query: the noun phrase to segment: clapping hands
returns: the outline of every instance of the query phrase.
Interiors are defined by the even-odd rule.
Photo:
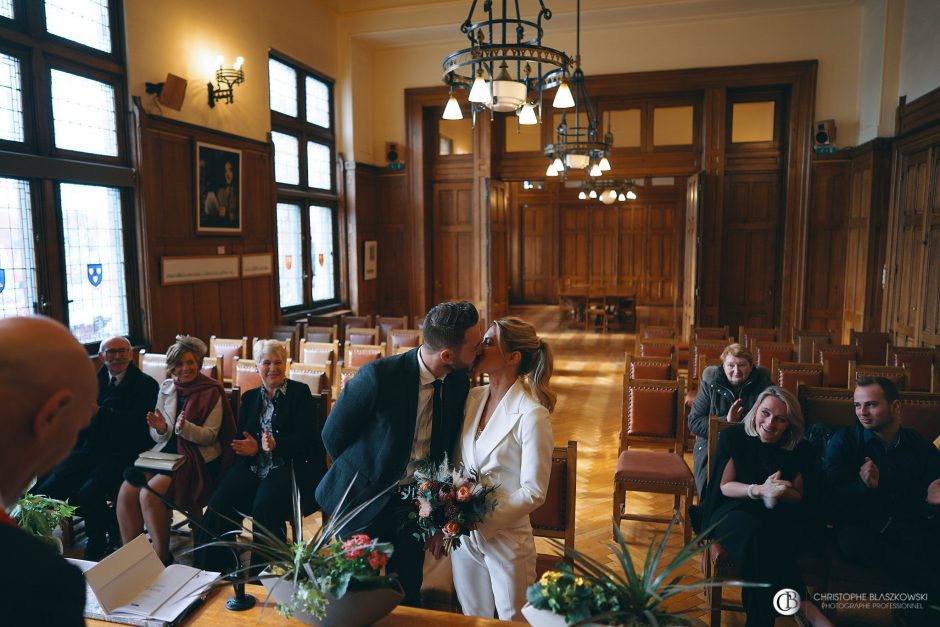
[[[147,413],[146,419],[149,427],[152,428],[162,435],[167,432],[167,425],[162,413],[158,407],[155,411],[151,411]]]
[[[764,504],[767,509],[773,509],[776,505],[779,498],[788,488],[792,487],[791,481],[781,480],[781,473],[778,469],[778,471],[769,476],[759,488],[759,492]]]
[[[231,443],[231,447],[237,455],[251,457],[257,454],[259,449],[258,443],[248,431],[243,432],[244,439],[233,439]]]
[[[276,442],[274,438],[271,433],[269,428],[267,428],[263,431],[262,438],[262,447],[265,452],[269,452],[273,451],[276,447]]]

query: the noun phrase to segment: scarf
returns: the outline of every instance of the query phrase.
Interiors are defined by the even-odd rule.
[[[174,387],[186,398],[181,417],[185,421],[201,427],[221,397],[222,407],[222,418],[218,438],[221,448],[222,471],[219,476],[221,477],[235,459],[230,444],[235,435],[236,427],[232,411],[221,383],[200,373],[189,383],[178,383],[174,380]],[[177,437],[177,449],[188,460],[175,473],[172,486],[173,500],[188,512],[193,512],[205,506],[215,487],[214,480],[209,474],[204,460],[199,450],[200,446],[181,437]]]

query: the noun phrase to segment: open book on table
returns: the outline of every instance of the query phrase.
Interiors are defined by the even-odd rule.
[[[204,598],[208,586],[221,575],[217,572],[210,572],[179,564],[164,567],[144,534],[98,563],[72,559],[68,560],[83,571],[88,587],[86,598],[85,617],[151,627],[173,624],[199,599]]]
[[[184,455],[175,453],[167,453],[160,451],[152,451],[148,450],[140,453],[139,457],[135,462],[135,466],[149,469],[169,471],[176,471],[185,461]]]

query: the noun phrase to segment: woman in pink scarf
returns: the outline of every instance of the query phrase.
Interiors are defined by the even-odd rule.
[[[177,342],[167,350],[166,360],[169,377],[161,386],[155,410],[146,416],[155,443],[152,450],[184,454],[187,460],[175,473],[146,472],[149,486],[170,499],[195,517],[199,517],[211,494],[233,457],[230,444],[235,432],[235,421],[221,383],[200,373],[200,368],[207,351],[203,341],[190,336],[177,336]],[[122,542],[127,543],[142,533],[145,525],[158,555],[166,564],[174,561],[169,551],[170,515],[165,505],[153,494],[124,482],[118,495],[117,510]]]

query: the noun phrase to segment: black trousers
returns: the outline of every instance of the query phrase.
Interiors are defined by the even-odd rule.
[[[291,478],[289,466],[273,468],[263,480],[259,479],[246,463],[239,462],[233,465],[227,472],[209,502],[202,525],[219,537],[238,528],[242,520],[242,515],[251,515],[254,524],[259,524],[282,540],[286,539],[286,522],[292,516],[291,495]],[[194,563],[201,569],[224,572],[232,571],[237,567],[231,550],[221,547],[205,547],[214,539],[200,529],[196,534],[197,549],[194,556]],[[253,567],[261,566],[262,558],[253,552],[251,562]],[[255,532],[253,541],[262,542],[262,536]],[[235,541],[234,536],[224,536],[225,541]]]
[[[796,563],[797,548],[792,540],[794,531],[772,512],[757,514],[742,508],[729,511],[713,533],[739,567],[743,581],[755,583],[769,583],[770,587],[746,587],[742,589],[742,600],[746,615],[746,627],[772,627],[778,612],[773,607],[773,597],[779,589],[788,588],[795,590],[802,599],[807,599],[805,586]]]
[[[396,493],[373,520],[363,531],[375,539],[392,543],[394,551],[386,567],[386,573],[396,573],[405,593],[402,605],[421,608],[421,588],[423,581],[423,571],[425,552],[423,542],[416,539],[413,534],[418,531],[417,523],[407,517],[407,512],[416,511],[411,501],[402,501]]]
[[[59,499],[68,499],[69,503],[78,507],[77,513],[85,520],[85,532],[89,543],[103,549],[106,543],[108,531],[114,528],[116,520],[114,511],[108,507],[107,502],[115,497],[123,479],[123,470],[134,462],[135,458],[106,456],[79,451],[75,451],[54,468],[52,472],[33,488],[32,492]]]

